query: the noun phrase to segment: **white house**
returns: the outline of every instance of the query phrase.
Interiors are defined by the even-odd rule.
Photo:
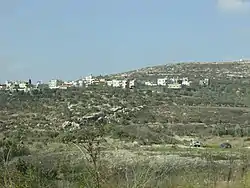
[[[124,89],[128,87],[128,81],[126,80],[122,80],[121,83],[122,88]]]
[[[8,88],[9,89],[13,84],[13,82],[9,81],[8,79],[5,83],[7,89]]]
[[[25,82],[21,82],[18,84],[20,89],[24,89],[27,88],[28,83]]]
[[[182,79],[182,85],[189,86],[190,86],[190,82],[191,83],[188,79],[187,77],[186,77]]]
[[[83,87],[83,85],[84,81],[82,80],[80,80],[78,81],[79,87]]]
[[[106,82],[108,86],[111,86],[109,87],[113,86],[113,80],[109,81]]]
[[[108,81],[106,82],[108,86],[113,87],[120,87],[124,89],[129,88],[131,89],[135,87],[136,85],[136,81],[134,80],[129,80],[123,79],[125,80],[118,80],[114,79],[110,81]]]
[[[93,84],[95,79],[92,77],[92,75],[85,77],[85,84],[88,85],[92,85]]]
[[[62,81],[55,79],[51,79],[53,80],[50,80],[48,84],[50,89],[54,89],[59,88],[60,85],[62,85]]]
[[[129,83],[129,88],[131,89],[135,87],[136,87],[136,80],[130,80]]]
[[[161,78],[157,79],[157,85],[162,86],[166,86],[166,83],[167,79],[165,78]]]
[[[122,84],[120,80],[112,80],[112,86],[115,87],[121,87],[121,83]]]
[[[199,83],[199,85],[204,86],[208,86],[210,82],[211,81],[207,78],[203,79],[205,80],[200,80]]]
[[[79,83],[80,82],[74,81],[72,81],[72,85],[75,87],[77,87]]]

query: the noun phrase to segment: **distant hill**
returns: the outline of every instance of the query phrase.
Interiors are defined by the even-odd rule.
[[[250,78],[250,61],[236,61],[234,62],[202,62],[182,63],[162,65],[155,66],[142,68],[137,70],[130,71],[122,73],[110,75],[110,77],[121,78],[127,77],[141,79],[150,79],[158,77],[188,77],[191,79],[200,79],[204,78],[217,79],[222,79],[229,78],[227,79],[236,78]]]

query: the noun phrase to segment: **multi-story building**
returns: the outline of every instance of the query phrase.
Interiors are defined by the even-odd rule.
[[[54,80],[50,80],[48,84],[50,89],[56,89],[60,87],[58,86],[60,86],[64,83],[62,81],[57,79],[52,79]]]
[[[125,88],[127,83],[126,82],[125,80],[120,80],[114,79],[106,82],[108,86],[113,87],[124,87]]]
[[[125,89],[129,87],[129,81],[127,80],[122,80],[121,83],[122,88]]]
[[[125,79],[123,80],[119,80],[113,79],[115,80],[111,80],[106,82],[108,86],[113,87],[120,87],[124,89],[128,88],[132,89],[132,88],[136,87],[136,81],[134,80],[129,80]]]
[[[86,86],[91,85],[93,84],[95,80],[92,75],[85,77],[85,82]]]

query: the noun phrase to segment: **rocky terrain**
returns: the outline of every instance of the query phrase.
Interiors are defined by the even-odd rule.
[[[221,79],[237,77],[242,78],[246,78],[250,76],[250,72],[249,69],[250,65],[250,61],[246,60],[247,61],[224,62],[195,62],[187,63],[169,64],[156,66],[152,67],[148,67],[136,70],[123,73],[121,73],[111,76],[118,77],[129,76],[138,78],[143,77],[168,76],[174,76],[189,77],[193,79],[198,78],[212,78],[216,79],[223,78]]]
[[[144,68],[139,70],[107,76],[120,78],[126,76],[136,78],[140,80],[154,80],[161,77],[188,77],[192,82],[191,86],[178,90],[172,90],[165,87],[139,87],[132,90],[128,90],[99,86],[91,86],[87,88],[76,88],[65,90],[48,90],[44,89],[30,93],[16,93],[0,92],[0,140],[2,168],[0,179],[0,184],[4,186],[12,184],[16,185],[20,184],[38,187],[131,187],[164,187],[168,186],[177,187],[179,183],[186,185],[190,181],[195,179],[195,187],[208,187],[213,184],[226,182],[234,187],[234,183],[248,178],[250,141],[249,137],[250,115],[249,62],[222,62],[220,63],[184,63]],[[202,142],[204,147],[192,149],[189,145],[191,140],[198,140]],[[209,78],[211,82],[209,86],[199,86],[199,79]],[[220,149],[220,143],[228,142],[232,145],[231,149]],[[6,169],[11,173],[6,174]],[[177,176],[183,178],[177,180]],[[121,181],[115,181],[114,177]]]

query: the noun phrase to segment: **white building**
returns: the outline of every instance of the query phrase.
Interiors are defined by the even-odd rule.
[[[72,83],[73,87],[77,87],[79,84],[80,83],[76,81],[72,81]]]
[[[103,78],[99,80],[99,82],[104,83],[107,81]]]
[[[54,89],[59,88],[59,87],[62,83],[62,82],[56,79],[52,79],[54,80],[50,80],[48,84],[50,89]]]
[[[41,81],[37,81],[36,86],[37,89],[41,84],[42,82]]]
[[[106,81],[107,85],[107,86],[114,87],[120,87],[124,89],[129,88],[130,88],[130,89],[135,87],[136,83],[136,81],[134,80],[129,80],[123,79],[125,80],[120,80],[112,79],[114,80]]]
[[[160,78],[158,79],[157,80],[157,85],[160,86],[166,86],[167,82],[166,84],[167,79],[165,78]]]
[[[126,80],[122,80],[121,83],[121,85],[123,89],[128,88],[128,81]]]
[[[122,83],[121,80],[112,80],[112,86],[115,87],[121,87]]]
[[[108,86],[113,87],[124,87],[126,82],[125,82],[121,80],[114,79],[110,81],[108,81],[106,82]]]
[[[190,86],[190,82],[191,83],[188,79],[187,77],[186,77],[182,79],[182,85],[189,86]]]
[[[85,77],[85,83],[88,87],[88,85],[92,85],[93,84],[95,79],[94,79],[92,75]]]
[[[107,85],[111,87],[112,85],[113,87],[113,80],[109,81],[107,81]]]
[[[6,88],[10,88],[13,84],[14,83],[10,81],[8,80],[5,82]]]
[[[210,82],[211,81],[207,78],[203,79],[205,80],[200,80],[199,83],[199,85],[204,86],[208,86]]]
[[[24,89],[27,88],[28,84],[29,83],[23,82],[21,82],[18,84],[20,89]]]
[[[84,81],[82,80],[80,80],[78,81],[79,87],[83,87]]]
[[[136,87],[136,81],[134,80],[130,80],[129,83],[129,87],[130,89]]]

